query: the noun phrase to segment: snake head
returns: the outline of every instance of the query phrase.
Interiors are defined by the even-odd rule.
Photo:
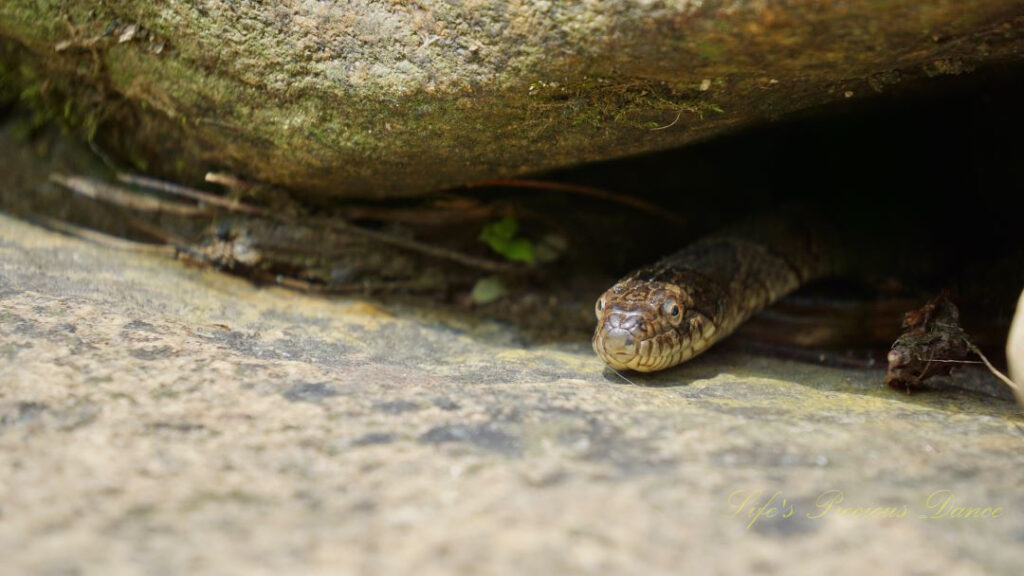
[[[596,353],[612,368],[649,372],[675,365],[701,350],[705,326],[711,326],[703,316],[692,311],[692,301],[688,294],[675,285],[662,282],[634,282],[627,280],[615,285],[601,296],[595,304],[597,324],[593,338],[593,346]]]

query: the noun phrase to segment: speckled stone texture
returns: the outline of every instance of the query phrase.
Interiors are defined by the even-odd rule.
[[[725,347],[632,386],[604,370],[585,340],[533,345],[510,326],[366,300],[317,298],[277,289],[258,289],[243,281],[159,257],[95,246],[0,215],[0,572],[11,574],[312,574],[733,573],[1014,574],[1024,559],[1024,492],[1021,485],[1024,421],[1013,402],[952,391],[906,396],[884,388],[880,370],[846,371],[743,355]],[[962,506],[997,518],[955,518]]]

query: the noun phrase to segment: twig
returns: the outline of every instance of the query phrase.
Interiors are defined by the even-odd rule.
[[[76,176],[68,176],[55,173],[50,175],[50,180],[74,192],[93,199],[110,203],[141,212],[154,212],[187,216],[205,215],[210,214],[210,210],[206,208],[177,202],[173,202],[136,193],[120,187],[86,177]]]
[[[360,206],[345,206],[339,207],[339,212],[347,219],[352,220],[367,219],[385,222],[396,222],[417,225],[441,225],[487,218],[495,214],[496,208],[488,205],[475,204],[460,209],[448,208],[450,209],[428,207],[420,209],[398,209],[386,207]]]
[[[268,212],[259,207],[205,192],[192,188],[156,179],[128,173],[117,173],[117,180],[127,183],[170,194],[189,198],[224,208],[230,211],[253,215],[268,216]]]
[[[277,275],[272,280],[266,279],[269,283],[289,289],[309,293],[326,295],[377,294],[392,291],[401,291],[405,293],[412,291],[420,291],[424,292],[437,291],[437,287],[425,287],[422,282],[415,281],[375,282],[363,282],[340,284],[321,284],[287,276]]]
[[[474,256],[457,251],[424,243],[390,234],[360,227],[335,218],[328,219],[311,219],[312,223],[319,221],[324,225],[338,231],[354,233],[377,241],[442,259],[459,263],[471,267],[493,272],[516,273],[524,273],[527,269],[521,266],[517,265]]]
[[[588,186],[557,182],[523,179],[490,179],[467,184],[463,187],[467,189],[490,187],[517,188],[537,189],[555,191],[597,198],[632,207],[636,209],[665,219],[677,224],[684,224],[685,220],[672,212],[640,199]]]
[[[140,231],[149,235],[172,247],[179,252],[192,252],[196,251],[191,247],[191,242],[184,238],[155,225],[140,219],[132,217],[128,219],[128,224]]]
[[[361,227],[337,218],[310,218],[303,223],[308,224],[318,223],[323,226],[369,238],[380,242],[441,259],[456,262],[463,265],[492,272],[517,273],[526,272],[525,267],[474,256],[453,250],[431,245],[390,234]],[[299,224],[296,220],[282,213],[269,211],[259,207],[236,200],[231,200],[191,188],[151,178],[120,172],[117,177],[120,181],[202,201],[219,206],[231,211],[254,215],[292,225]]]
[[[204,178],[206,182],[220,185],[229,189],[238,191],[253,187],[253,183],[241,179],[231,174],[222,172],[207,172]]]
[[[652,131],[657,131],[664,130],[673,126],[678,122],[681,117],[683,111],[681,108],[677,114],[677,115],[673,121],[667,125],[653,128],[649,129]]]
[[[991,373],[1016,392],[1020,392],[1020,387],[1008,377],[992,365],[985,355],[981,351],[980,349],[968,340],[966,343],[971,351],[978,355]]]
[[[46,228],[106,247],[121,250],[132,251],[165,255],[173,254],[175,248],[169,245],[144,243],[109,235],[86,228],[81,227],[62,221],[39,215],[33,215],[28,218],[35,221]]]

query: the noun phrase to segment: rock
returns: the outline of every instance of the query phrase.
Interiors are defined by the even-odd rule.
[[[1006,348],[1007,360],[1009,367],[1009,378],[1019,386],[1024,382],[1024,292],[1022,292],[1010,330],[1007,340]],[[1019,402],[1024,406],[1024,395],[1019,389],[1015,391]]]
[[[679,368],[629,382],[602,367],[583,333],[534,341],[511,324],[464,317],[429,301],[417,306],[351,298],[318,298],[277,288],[259,289],[243,280],[160,256],[97,246],[0,215],[0,558],[9,573],[310,573],[579,574],[704,572],[790,574],[796,562],[807,573],[856,572],[973,574],[1014,573],[1020,568],[1022,431],[1019,408],[1011,401],[951,389],[908,396],[884,387],[884,370],[844,370],[750,356],[724,345]]]
[[[119,0],[101,3],[41,3],[29,0],[6,0],[0,7],[0,103],[17,98],[76,122],[90,138],[136,167],[179,181],[196,181],[210,168],[303,190],[310,196],[393,196],[672,147],[739,127],[828,103],[905,89],[935,76],[966,74],[980,65],[1020,61],[1020,5],[1012,0],[979,0],[972,2],[727,2],[709,1],[560,3],[547,1],[450,3],[304,2],[158,2]]]

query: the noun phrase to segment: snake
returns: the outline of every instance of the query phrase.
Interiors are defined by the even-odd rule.
[[[596,354],[612,369],[652,372],[670,368],[694,358],[731,334],[754,314],[810,281],[839,273],[844,266],[834,228],[815,210],[799,206],[785,208],[746,220],[732,227],[699,239],[678,251],[627,275],[602,294],[595,304],[597,323],[592,342]]]

